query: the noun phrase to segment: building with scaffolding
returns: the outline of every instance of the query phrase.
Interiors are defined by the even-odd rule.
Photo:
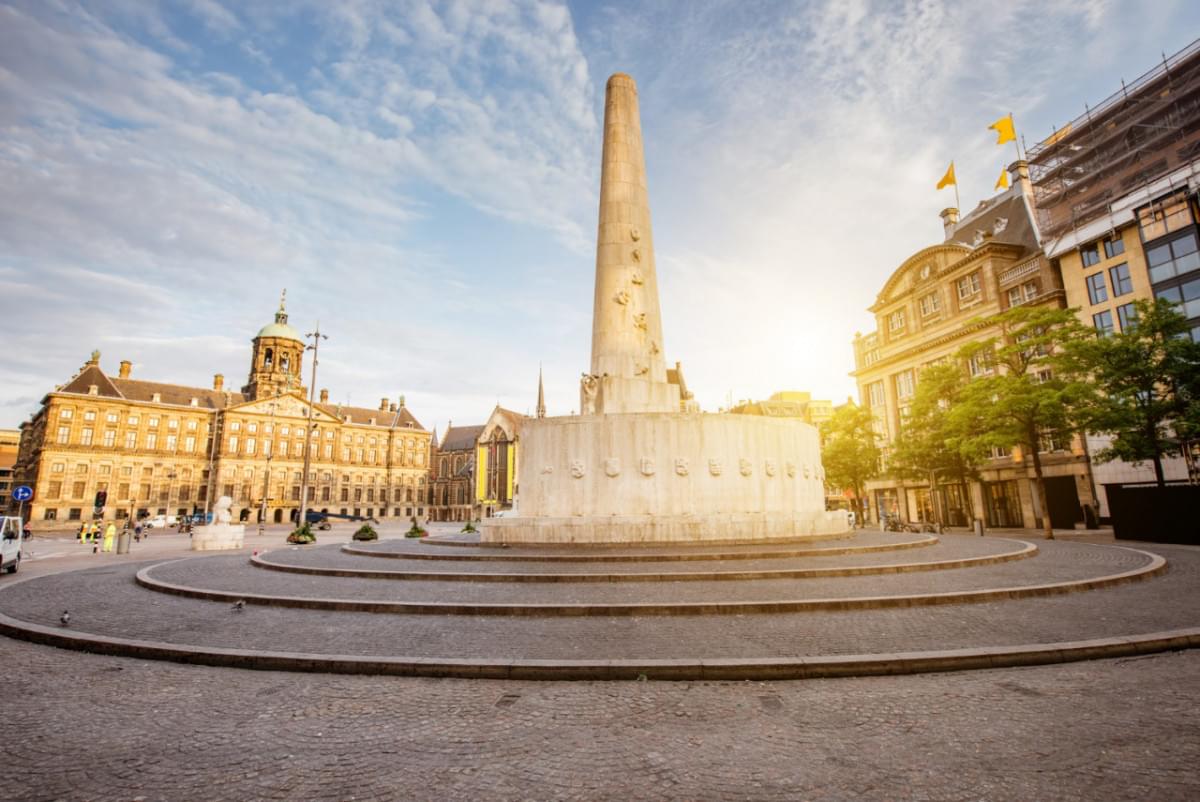
[[[1200,342],[1200,233],[1197,198],[1200,187],[1200,43],[1199,39],[1121,89],[1027,151],[1036,218],[1045,254],[1060,270],[1068,306],[1079,309],[1080,320],[1104,332],[1123,331],[1134,323],[1134,300],[1160,298],[1175,302],[1189,319],[1193,338]],[[1094,467],[1102,515],[1108,514],[1103,484],[1154,480],[1150,467],[1117,462]],[[1164,466],[1168,479],[1200,479],[1200,455],[1191,448],[1184,459],[1168,460]],[[1096,452],[1107,444],[1106,438],[1089,435],[1089,451]]]

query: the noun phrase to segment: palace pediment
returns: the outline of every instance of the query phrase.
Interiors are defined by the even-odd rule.
[[[306,400],[295,395],[288,394],[272,399],[261,399],[229,407],[228,412],[251,414],[272,415],[277,417],[308,418],[310,405]],[[313,406],[313,420],[325,423],[337,423],[338,419],[324,412],[317,406]]]

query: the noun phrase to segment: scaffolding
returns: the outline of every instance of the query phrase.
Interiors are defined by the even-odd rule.
[[[1109,204],[1137,189],[1200,158],[1200,38],[1131,83],[1122,82],[1122,88],[1095,107],[1085,107],[1085,113],[1027,151],[1039,225],[1043,237],[1054,238],[1112,212]]]

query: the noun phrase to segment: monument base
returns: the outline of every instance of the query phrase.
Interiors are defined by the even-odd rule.
[[[483,543],[536,544],[582,544],[605,545],[666,543],[741,543],[759,541],[836,537],[848,532],[845,513],[818,512],[793,516],[762,513],[689,515],[546,518],[504,518],[485,521],[482,539]]]
[[[522,422],[518,515],[484,521],[480,539],[485,543],[568,543],[591,544],[740,541],[798,538],[842,533],[848,529],[845,513],[826,513],[817,429],[800,421],[727,414],[647,413],[594,415],[533,419]]]
[[[194,527],[191,538],[191,549],[198,551],[241,549],[244,544],[244,525],[220,524],[213,524],[206,526]]]

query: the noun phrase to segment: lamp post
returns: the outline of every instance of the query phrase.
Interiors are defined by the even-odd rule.
[[[305,428],[304,457],[301,484],[299,519],[296,526],[302,526],[306,523],[307,499],[313,435],[313,411],[315,407],[316,393],[316,377],[317,373],[319,344],[322,339],[328,339],[327,335],[320,334],[319,321],[314,331],[305,335],[306,339],[311,338],[314,342],[305,348],[313,352],[311,381],[307,420]]]

